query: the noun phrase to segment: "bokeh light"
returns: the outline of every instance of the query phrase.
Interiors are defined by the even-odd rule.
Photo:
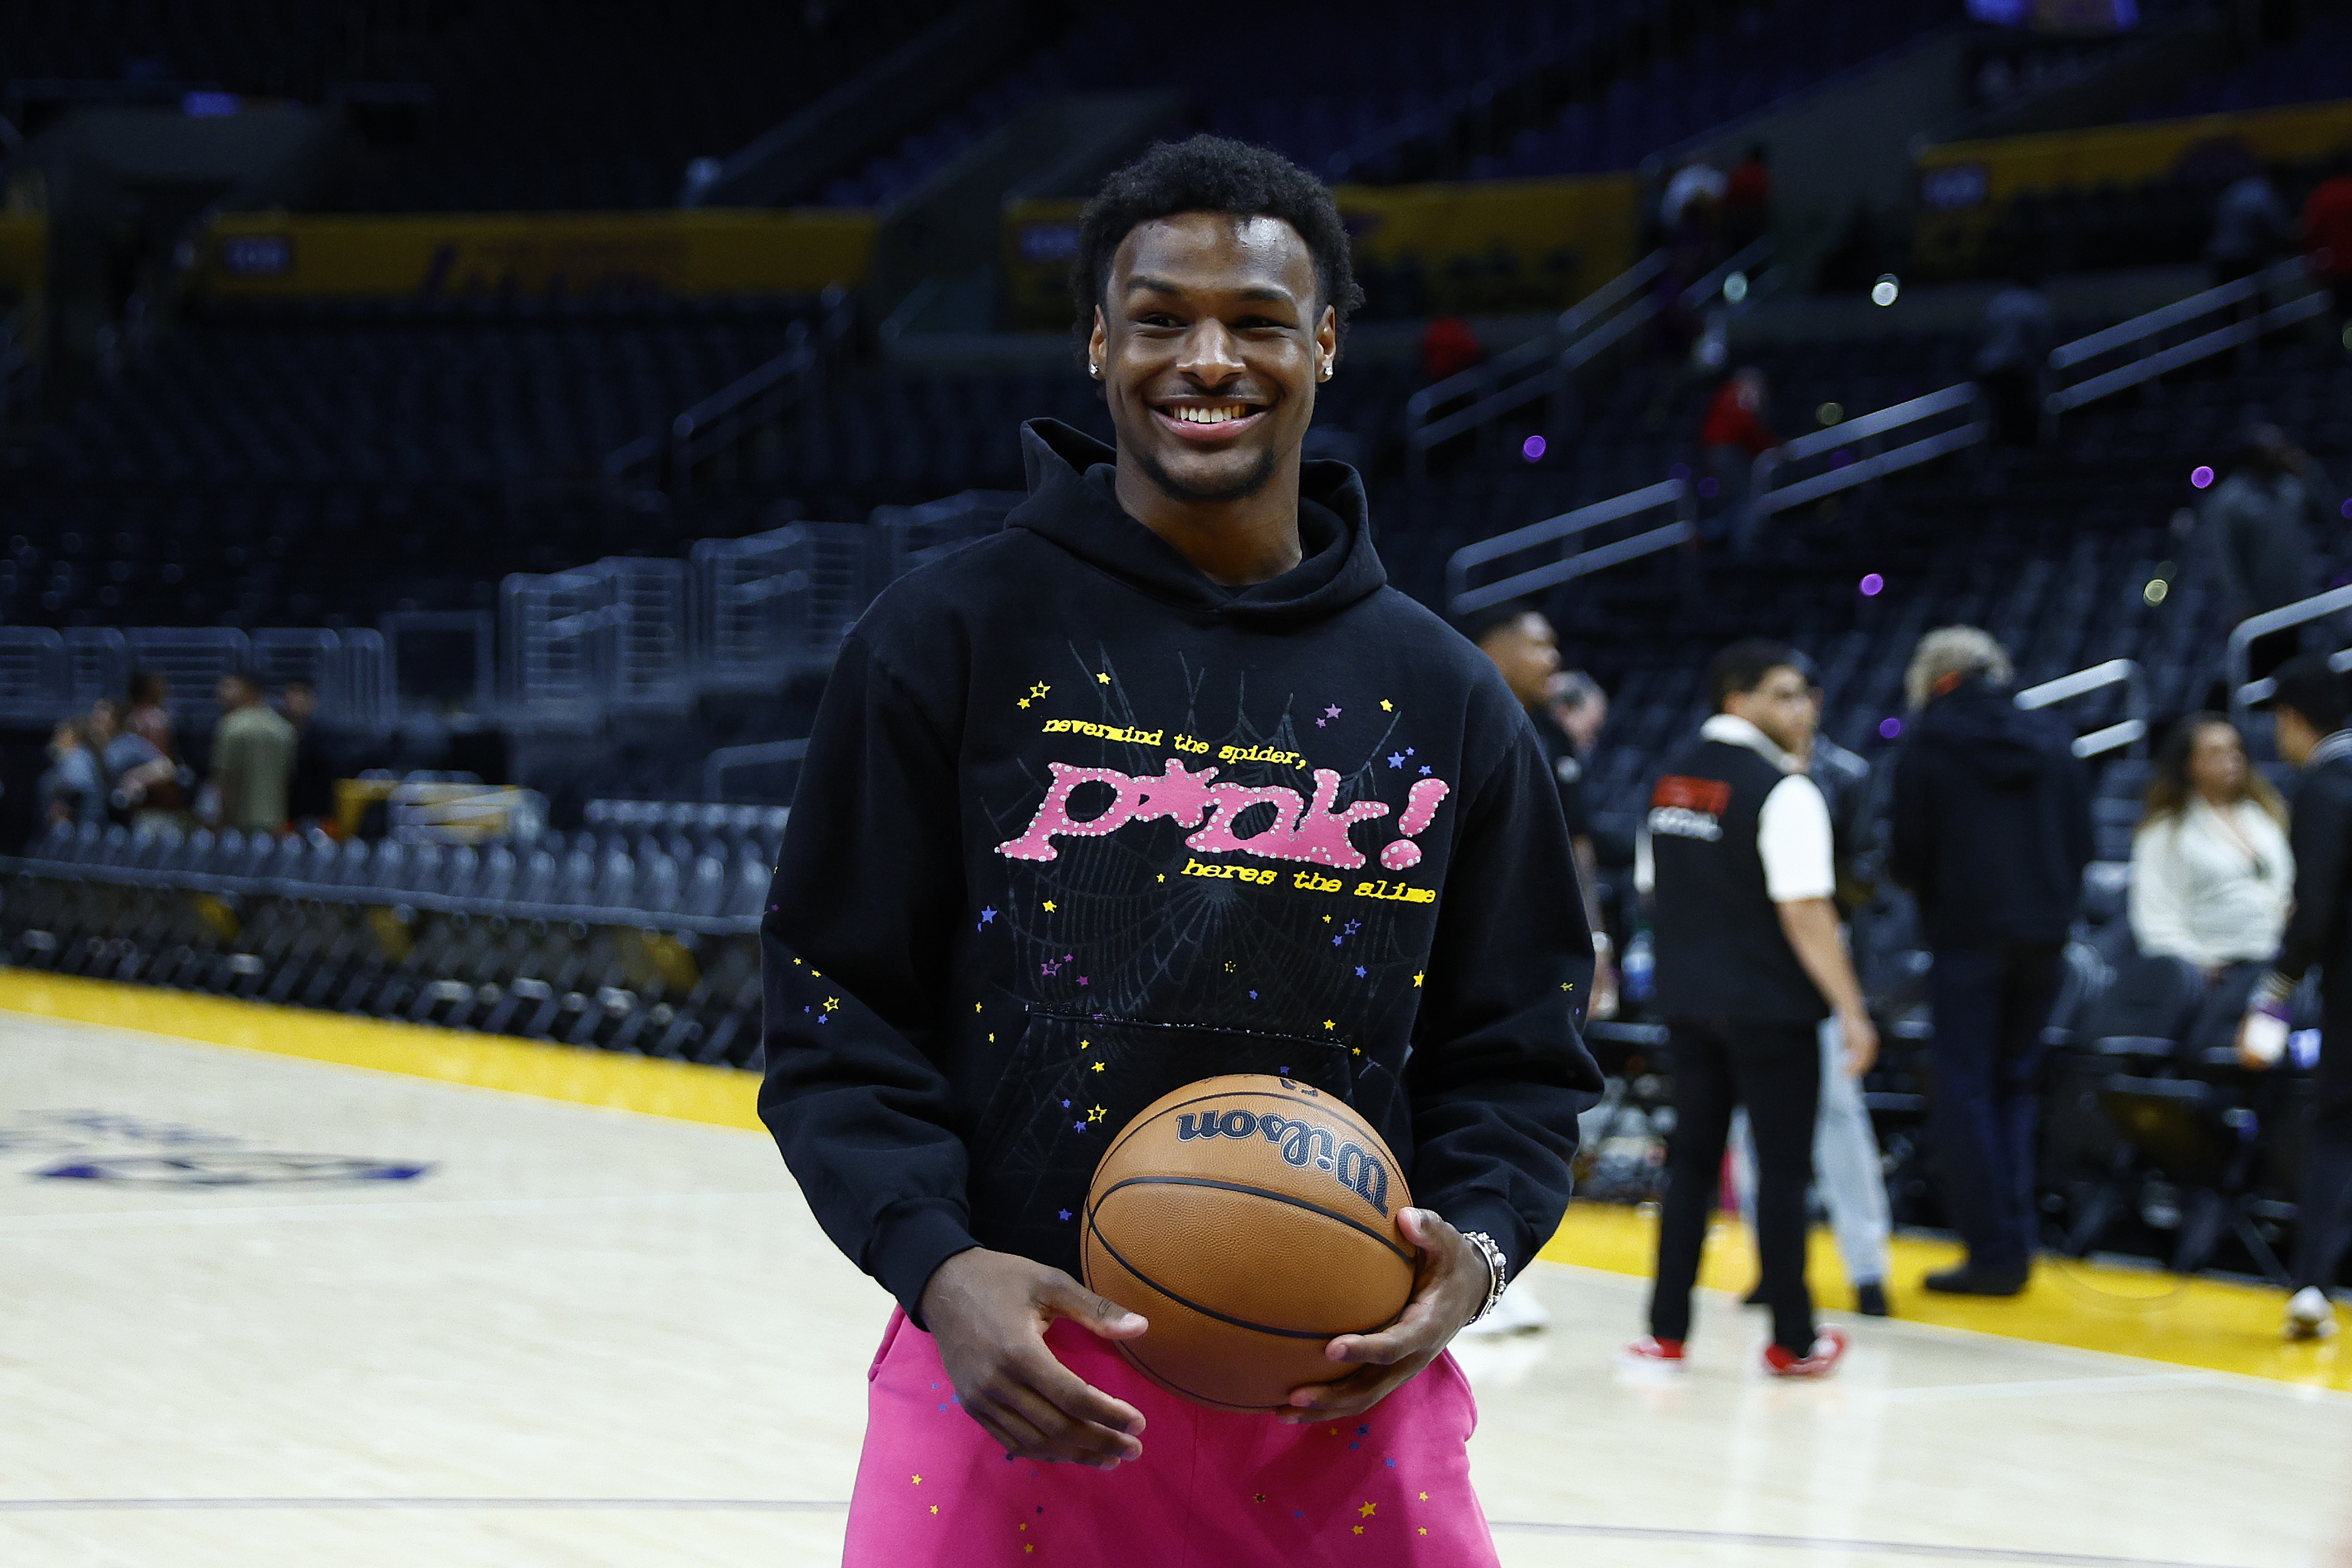
[[[1841,403],[1834,401],[1825,401],[1817,407],[1815,414],[1817,424],[1823,426],[1833,426],[1844,420],[1845,413]]]
[[[1538,461],[1545,455],[1547,445],[1545,437],[1540,435],[1530,435],[1524,442],[1521,448],[1524,458],[1530,463]]]
[[[2215,473],[2211,467],[2205,465],[2200,465],[2192,469],[2189,479],[2192,487],[2200,489],[2210,487],[2214,482]]]
[[[1677,462],[1671,467],[1667,474],[1670,479],[1687,481],[1690,478],[1692,471],[1687,464]]]
[[[1889,273],[1879,277],[1871,288],[1870,298],[1874,305],[1887,307],[1895,303],[1899,297],[1900,288],[1899,280],[1895,275]]]
[[[2339,508],[2340,515],[2348,520],[2352,520],[2352,499],[2347,499]]]
[[[2149,580],[2145,585],[2143,591],[2143,601],[2149,605],[2161,605],[2168,595],[2168,582],[2161,576]]]
[[[1712,499],[1717,495],[1721,488],[1719,481],[1711,476],[1701,479],[1697,486],[1698,493],[1702,498]]]
[[[1883,739],[1893,740],[1898,737],[1903,727],[1899,718],[1888,717],[1881,721],[1878,727],[1878,733]]]
[[[1875,596],[1884,590],[1885,581],[1881,574],[1870,573],[1862,577],[1858,585],[1859,593],[1864,596]]]
[[[1744,272],[1734,271],[1726,278],[1722,287],[1722,297],[1729,303],[1738,304],[1745,300],[1749,289],[1748,279]]]

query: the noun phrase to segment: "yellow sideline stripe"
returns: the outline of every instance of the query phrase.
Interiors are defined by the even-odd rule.
[[[33,971],[0,968],[0,1009],[723,1127],[757,1130],[754,1074],[721,1068]],[[2151,1270],[2043,1258],[2026,1294],[2009,1301],[1936,1297],[1917,1289],[1920,1275],[1958,1260],[1957,1244],[1897,1236],[1893,1244],[1895,1308],[1905,1321],[2352,1393],[2352,1332],[2319,1345],[2286,1345],[2277,1336],[2283,1304],[2280,1292],[2202,1278],[2183,1279]],[[1655,1215],[1619,1205],[1578,1201],[1541,1256],[1547,1260],[1646,1279],[1654,1266]],[[1722,1221],[1711,1232],[1700,1284],[1743,1293],[1755,1279],[1755,1259],[1743,1226]],[[1850,1305],[1832,1240],[1825,1231],[1814,1234],[1809,1269],[1819,1299],[1832,1308]]]
[[[1958,1261],[1958,1244],[1898,1235],[1893,1241],[1889,1288],[1895,1313],[1906,1321],[2105,1352],[2327,1390],[2352,1393],[2352,1333],[2321,1343],[2289,1344],[2280,1338],[2284,1297],[2281,1291],[2210,1279],[2047,1257],[2039,1261],[2028,1289],[2019,1298],[2001,1300],[1937,1296],[1918,1289],[1922,1275]],[[1647,1279],[1655,1267],[1655,1214],[1620,1205],[1580,1201],[1572,1205],[1561,1228],[1539,1256],[1547,1260]],[[1724,1218],[1711,1229],[1700,1277],[1702,1287],[1744,1294],[1757,1279],[1755,1256],[1745,1226]],[[1852,1305],[1833,1240],[1825,1229],[1812,1236],[1808,1273],[1818,1300],[1834,1309]]]
[[[748,1072],[506,1037],[31,971],[0,968],[0,1009],[81,1023],[125,1028],[212,1044],[725,1127],[756,1130],[756,1076]]]

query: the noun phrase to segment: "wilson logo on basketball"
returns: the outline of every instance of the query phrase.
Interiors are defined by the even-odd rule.
[[[1311,1162],[1318,1169],[1331,1172],[1339,1183],[1355,1193],[1385,1217],[1389,1175],[1383,1160],[1354,1142],[1339,1142],[1330,1130],[1276,1114],[1261,1115],[1236,1109],[1217,1112],[1178,1114],[1178,1141],[1182,1142],[1220,1137],[1244,1140],[1255,1134],[1278,1146],[1284,1161],[1291,1166],[1303,1169]]]

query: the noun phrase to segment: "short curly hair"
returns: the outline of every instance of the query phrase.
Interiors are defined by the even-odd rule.
[[[1076,307],[1076,331],[1082,341],[1091,332],[1095,310],[1103,300],[1113,256],[1128,236],[1142,223],[1187,212],[1220,212],[1240,216],[1271,216],[1289,225],[1306,243],[1316,269],[1320,302],[1333,308],[1340,335],[1364,296],[1354,277],[1349,237],[1330,191],[1321,181],[1273,151],[1223,137],[1201,133],[1181,142],[1157,144],[1110,176],[1082,214],[1071,286]]]

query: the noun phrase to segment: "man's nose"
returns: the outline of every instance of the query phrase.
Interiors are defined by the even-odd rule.
[[[1212,387],[1240,375],[1244,368],[1234,336],[1222,321],[1212,320],[1198,322],[1187,333],[1175,368]]]

